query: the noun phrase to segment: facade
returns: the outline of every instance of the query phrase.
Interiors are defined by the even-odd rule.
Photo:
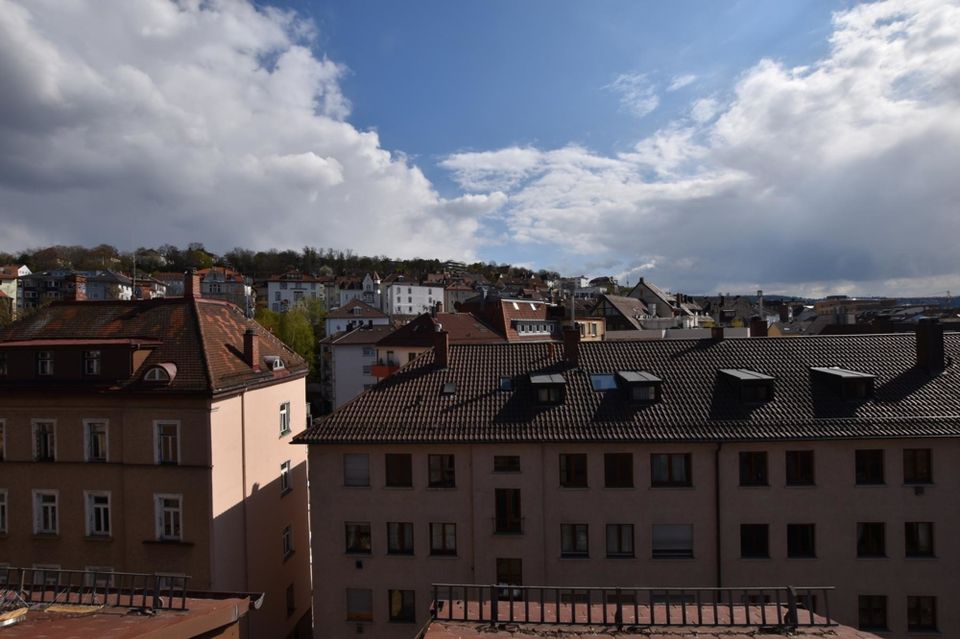
[[[276,312],[285,312],[295,304],[299,302],[313,299],[327,302],[327,295],[323,280],[316,276],[295,271],[290,271],[281,275],[274,276],[266,281],[266,304],[269,309]]]
[[[363,325],[363,326],[334,334],[321,341],[321,375],[324,385],[324,390],[334,410],[374,385],[377,380],[374,369],[377,362],[377,341],[394,331],[392,326],[380,325]]]
[[[4,299],[1,303],[8,305],[8,310],[12,315],[15,314],[18,304],[18,278],[31,274],[30,269],[24,265],[11,264],[0,266],[0,298]]]
[[[667,292],[641,277],[636,286],[626,295],[642,301],[646,308],[648,316],[643,327],[649,329],[674,328],[698,328],[701,324],[701,310],[699,304],[691,297],[681,294],[676,294]]]
[[[267,593],[262,609],[248,621],[250,637],[309,636],[310,596],[305,453],[288,443],[306,422],[305,389],[306,363],[232,304],[201,298],[199,276],[188,277],[184,298],[150,300],[55,303],[0,332],[0,564],[64,569],[186,574],[195,589]]]
[[[213,267],[198,270],[201,280],[201,286],[203,297],[211,299],[218,299],[230,302],[251,315],[255,306],[255,301],[252,283],[241,274],[231,269],[223,267]]]
[[[446,300],[442,283],[430,284],[423,284],[399,278],[390,282],[385,286],[383,310],[390,316],[401,315],[416,315],[433,310],[438,302],[442,303]]]
[[[87,279],[85,274],[66,270],[56,270],[29,274],[18,278],[16,300],[18,313],[34,310],[55,301],[68,300],[86,299],[86,285]]]
[[[382,309],[381,281],[379,276],[375,271],[373,274],[367,273],[362,280],[357,279],[343,278],[338,281],[338,290],[339,302],[338,307],[343,307],[353,300],[359,300],[372,307],[378,309]]]
[[[386,314],[358,299],[353,299],[341,307],[330,311],[326,314],[325,325],[326,335],[331,336],[337,333],[348,331],[360,326],[386,326],[391,324],[391,319]]]
[[[841,623],[900,639],[938,631],[944,636],[960,636],[960,612],[951,607],[960,552],[952,540],[960,522],[955,496],[960,489],[960,401],[960,337],[925,322],[915,335],[583,342],[568,330],[564,344],[439,345],[343,408],[320,420],[294,441],[308,445],[312,484],[327,487],[311,496],[315,613],[319,636],[344,637],[362,630],[376,637],[408,637],[428,619],[433,583],[554,585],[559,586],[743,587],[783,583],[835,586],[828,614]],[[822,600],[809,606],[822,615]]]

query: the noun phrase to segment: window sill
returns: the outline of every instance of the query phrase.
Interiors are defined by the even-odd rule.
[[[149,545],[176,546],[194,546],[194,543],[182,540],[172,539],[151,539],[149,540],[143,540],[142,544]]]
[[[371,487],[369,484],[365,485],[349,485],[345,484],[344,483],[343,488],[350,489],[370,489]]]
[[[662,561],[666,560],[669,561],[690,561],[696,559],[692,553],[688,555],[665,555],[661,556],[655,555],[651,555],[651,560]]]
[[[631,485],[617,486],[604,485],[604,489],[617,491],[634,490],[635,486]]]
[[[414,489],[413,485],[399,485],[391,486],[393,485],[384,486],[384,490],[399,491],[410,491]]]
[[[291,551],[285,554],[284,553],[283,560],[281,560],[285,563],[286,562],[295,555],[295,551],[291,549]]]
[[[636,556],[632,554],[626,555],[628,554],[607,554],[606,557],[608,559],[620,560],[629,559],[631,560],[636,558]]]
[[[814,483],[787,483],[783,487],[790,488],[806,488],[808,489],[815,488],[818,486]]]
[[[585,485],[560,485],[559,488],[566,491],[584,491],[589,489],[589,486]]]
[[[815,560],[819,558],[814,555],[807,555],[789,556],[788,554],[787,559],[792,560],[806,561]]]
[[[292,487],[288,487],[281,490],[281,495],[280,493],[281,498],[282,498],[294,491]]]
[[[456,552],[450,553],[445,553],[431,552],[429,555],[430,558],[445,559],[458,559],[458,556]]]
[[[32,539],[37,540],[56,541],[60,539],[59,533],[53,532],[36,532],[32,534]]]
[[[881,481],[882,482],[856,482],[855,485],[857,487],[882,487],[886,486],[886,483]]]
[[[574,554],[561,554],[560,557],[561,560],[580,560],[589,559],[589,554],[583,553]]]
[[[741,488],[770,488],[770,483],[758,483],[746,484],[742,483],[738,485]]]
[[[85,535],[83,539],[86,541],[97,542],[111,542],[114,540],[112,536],[108,534],[104,535],[95,535]]]
[[[450,491],[456,489],[456,485],[428,485],[427,489],[431,491]]]
[[[372,556],[371,551],[367,550],[354,550],[346,549],[344,555],[351,557],[368,557]]]
[[[916,486],[924,487],[933,486],[935,482],[929,481],[904,481],[903,484],[904,487],[918,487]]]
[[[769,561],[771,556],[767,555],[768,556],[741,556],[740,559],[750,561]]]
[[[406,557],[411,558],[415,557],[415,553],[411,550],[412,551],[394,552],[387,552],[387,557]]]
[[[908,561],[925,561],[923,560],[929,561],[938,559],[938,556],[930,554],[931,555],[905,555],[905,559]]]
[[[666,489],[681,490],[693,490],[695,487],[691,484],[651,484],[650,488],[658,490]]]
[[[886,560],[890,558],[885,555],[859,555],[855,558],[859,559],[872,560]]]
[[[498,530],[494,532],[494,536],[503,537],[520,537],[524,535],[524,531],[504,531]]]

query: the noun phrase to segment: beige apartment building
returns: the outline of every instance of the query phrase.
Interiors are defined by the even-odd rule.
[[[201,298],[198,275],[187,275],[184,297],[143,301],[83,301],[55,303],[0,331],[0,565],[189,575],[191,590],[266,593],[263,605],[244,619],[245,635],[252,637],[309,637],[311,616],[306,454],[289,441],[306,426],[305,362],[231,303]]]
[[[960,491],[960,334],[945,334],[937,323],[922,323],[915,334],[822,337],[582,342],[569,330],[563,344],[452,345],[438,332],[437,345],[340,410],[319,420],[294,441],[308,445],[313,492],[311,502],[316,637],[410,637],[429,619],[433,583],[651,587],[835,586],[828,614],[839,622],[887,637],[960,636],[960,612],[952,606],[960,567],[958,495]],[[825,601],[807,602],[822,615]]]

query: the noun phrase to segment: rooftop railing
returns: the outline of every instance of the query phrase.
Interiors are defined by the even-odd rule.
[[[834,588],[825,586],[809,587],[665,588],[645,587],[580,587],[454,584],[434,584],[431,614],[437,621],[555,625],[587,625],[616,627],[655,626],[689,626],[790,628],[816,626],[836,626],[830,615],[828,595]]]

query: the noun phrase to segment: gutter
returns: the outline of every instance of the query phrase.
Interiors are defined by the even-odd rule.
[[[715,525],[716,581],[716,587],[723,588],[722,558],[721,512],[720,469],[720,453],[724,442],[718,442],[715,450],[714,471]]]

